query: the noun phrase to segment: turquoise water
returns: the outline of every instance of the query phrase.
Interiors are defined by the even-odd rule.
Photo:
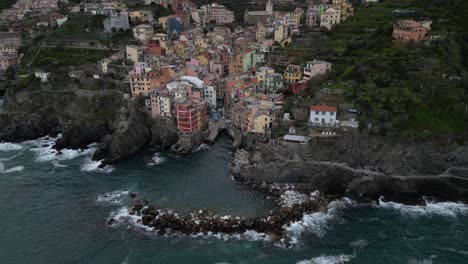
[[[465,205],[450,203],[432,204],[426,207],[413,207],[390,203],[378,205],[356,205],[346,199],[332,204],[329,214],[316,214],[305,217],[303,223],[299,223],[290,228],[291,236],[297,243],[294,249],[286,250],[263,240],[255,241],[232,239],[176,237],[162,237],[140,230],[130,223],[110,227],[106,225],[107,219],[128,205],[127,192],[134,192],[160,206],[174,208],[187,212],[202,208],[212,208],[223,214],[250,215],[263,215],[274,205],[260,193],[240,187],[229,177],[228,166],[231,148],[228,139],[222,138],[215,145],[190,156],[178,157],[162,154],[165,161],[157,166],[148,166],[152,153],[143,154],[115,167],[97,170],[97,164],[90,161],[91,152],[64,151],[62,156],[56,157],[45,145],[49,140],[35,141],[16,145],[0,144],[0,263],[204,263],[425,263],[468,263],[468,209]]]

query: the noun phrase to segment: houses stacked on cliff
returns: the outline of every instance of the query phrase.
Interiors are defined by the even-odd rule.
[[[336,25],[346,20],[350,17],[354,15],[354,8],[352,4],[349,0],[334,0],[330,1],[318,1],[315,3],[310,4],[306,12],[306,25],[309,27],[322,27],[330,30]]]

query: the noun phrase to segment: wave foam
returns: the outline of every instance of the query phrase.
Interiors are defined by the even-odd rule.
[[[397,211],[404,215],[415,217],[416,216],[429,216],[433,215],[455,217],[468,214],[468,206],[467,204],[451,202],[442,202],[438,203],[426,201],[425,200],[426,204],[421,206],[407,205],[402,204],[393,202],[384,202],[382,198],[381,198],[376,206],[378,208]]]
[[[24,170],[24,166],[19,166],[13,167],[9,169],[5,169],[4,163],[0,162],[0,173],[4,174],[16,172],[20,172]]]
[[[110,173],[114,171],[114,167],[107,165],[103,167],[102,166],[102,160],[100,161],[93,161],[90,156],[82,163],[81,168],[80,170],[83,172],[87,172],[106,173]]]
[[[135,215],[131,215],[129,212],[128,208],[124,207],[123,207],[118,210],[111,213],[111,215],[108,220],[113,219],[116,221],[111,225],[115,227],[120,225],[124,225],[128,228],[135,228],[147,231],[153,231],[153,228],[146,226],[142,224],[142,216]]]
[[[424,259],[412,258],[410,258],[407,263],[410,264],[433,264],[433,259],[437,258],[437,255],[432,255],[428,258]]]
[[[124,198],[128,196],[129,192],[130,191],[116,191],[112,192],[108,192],[104,194],[97,197],[96,201],[100,203],[104,203],[115,204],[119,205],[122,204]]]
[[[0,151],[17,151],[23,149],[23,146],[19,144],[6,142],[0,142]]]
[[[307,260],[303,260],[296,263],[299,264],[343,264],[349,262],[350,262],[353,257],[352,255],[345,255],[331,256],[327,256],[324,255],[317,257]]]
[[[302,236],[306,233],[310,233],[320,238],[324,236],[329,228],[330,223],[334,221],[339,220],[339,212],[343,209],[355,204],[350,199],[344,198],[341,200],[332,202],[329,204],[327,212],[318,212],[310,214],[304,214],[302,219],[299,221],[291,223],[284,227],[290,239],[290,243],[293,245],[300,245]]]

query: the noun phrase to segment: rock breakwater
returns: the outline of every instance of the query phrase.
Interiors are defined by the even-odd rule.
[[[285,187],[271,186],[267,189],[278,196],[278,200],[279,208],[271,211],[266,217],[244,217],[229,215],[218,215],[214,210],[199,210],[186,214],[175,211],[177,210],[159,208],[146,201],[137,200],[134,194],[130,196],[133,200],[133,204],[128,210],[129,218],[136,220],[135,224],[142,226],[146,229],[161,235],[171,235],[175,234],[186,235],[239,235],[255,232],[259,234],[265,234],[273,243],[277,243],[286,247],[290,245],[286,229],[289,224],[298,221],[306,214],[322,210],[326,210],[327,204],[319,192],[314,192],[310,194],[301,194],[293,190],[283,191]],[[114,217],[109,219],[108,224],[112,225],[119,220]]]

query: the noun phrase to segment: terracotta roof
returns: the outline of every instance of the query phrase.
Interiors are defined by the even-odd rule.
[[[311,106],[310,109],[311,111],[315,111],[332,112],[337,112],[337,107],[333,106],[323,105],[314,105],[316,106]]]

